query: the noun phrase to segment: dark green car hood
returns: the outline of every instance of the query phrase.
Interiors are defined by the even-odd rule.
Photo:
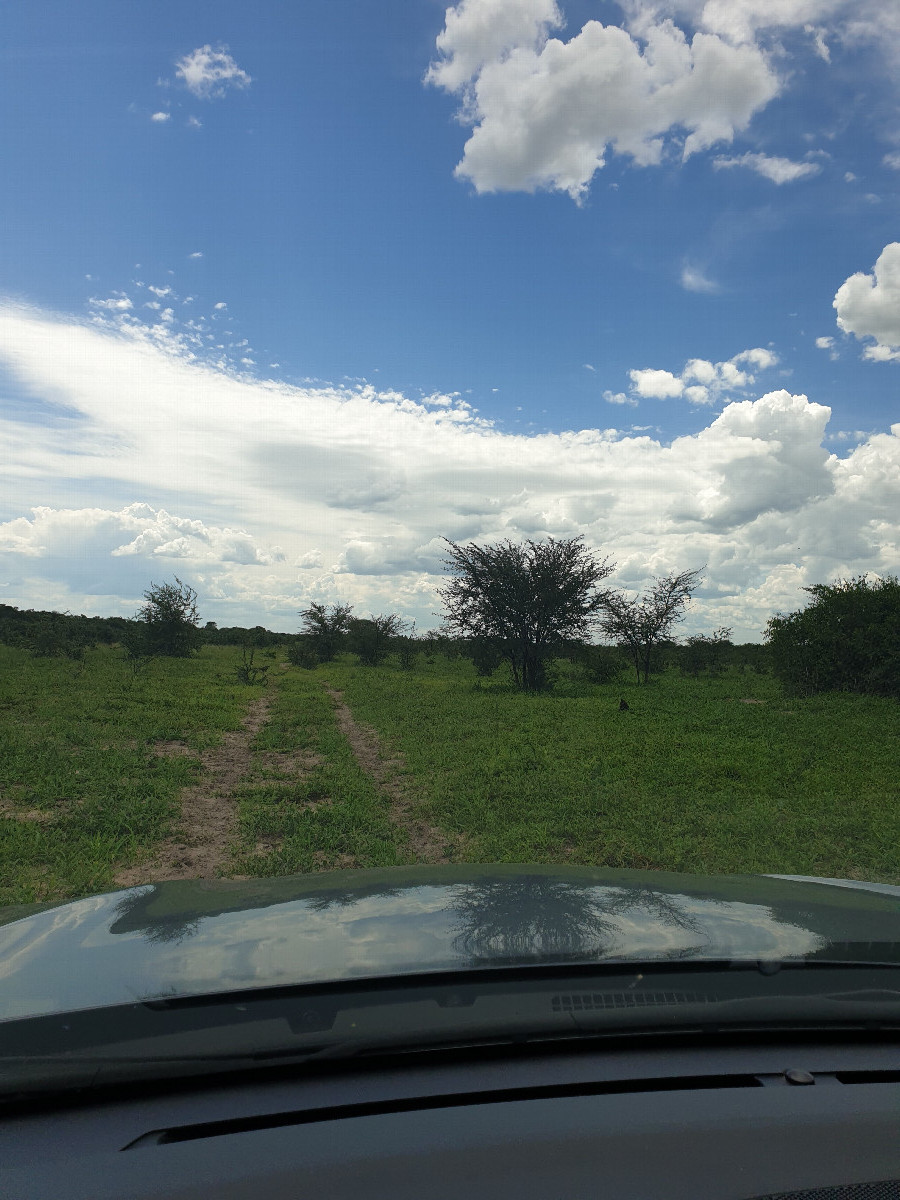
[[[678,960],[766,960],[815,959],[900,963],[900,886],[776,876],[703,876],[595,868],[504,864],[406,867],[239,881],[172,881],[119,891],[42,909],[0,908],[0,1020],[87,1009],[166,997],[228,992],[241,989],[515,965]]]

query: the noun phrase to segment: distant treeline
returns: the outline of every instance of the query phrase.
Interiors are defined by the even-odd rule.
[[[81,658],[86,650],[99,645],[124,645],[140,622],[134,618],[89,616],[43,610],[23,609],[0,603],[0,644],[27,649],[36,655]],[[674,667],[689,675],[714,674],[731,667],[761,671],[769,670],[769,651],[766,645],[751,643],[737,645],[700,636],[687,639],[686,643],[663,642],[656,648],[653,665],[655,673]],[[404,634],[391,639],[391,651],[403,665],[410,666],[417,656],[471,659],[480,674],[489,675],[500,665],[495,648],[476,639],[454,638],[437,629],[415,636]],[[304,662],[304,650],[313,650],[314,638],[308,634],[272,631],[262,626],[221,626],[209,620],[199,630],[203,644],[283,649],[296,663]],[[596,682],[610,681],[629,666],[624,651],[616,646],[586,645],[575,642],[560,645],[557,657],[577,664]],[[336,653],[358,653],[357,647],[349,636],[340,636]],[[316,661],[315,654],[308,655],[311,666]]]
[[[137,618],[87,616],[46,610],[20,609],[12,605],[0,604],[0,644],[28,649],[40,656],[59,656],[80,657],[79,652],[102,644],[113,645],[126,643],[131,633],[143,624]],[[300,635],[273,632],[260,626],[219,628],[216,623],[209,621],[200,630],[203,643],[222,645],[253,645],[261,648],[287,644]]]

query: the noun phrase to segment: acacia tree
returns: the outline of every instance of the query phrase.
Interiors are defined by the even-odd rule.
[[[145,603],[136,615],[138,625],[133,627],[130,638],[126,637],[126,646],[131,657],[137,658],[155,656],[188,657],[198,649],[203,637],[199,624],[196,591],[176,576],[173,583],[153,584],[144,594]]]
[[[339,650],[349,629],[351,621],[352,605],[331,605],[330,610],[324,605],[312,601],[309,608],[300,612],[303,622],[303,631],[310,641],[314,654],[320,663],[332,661]]]
[[[683,619],[686,606],[702,580],[701,569],[656,578],[653,585],[640,597],[629,598],[621,593],[609,593],[602,604],[604,614],[599,625],[605,634],[629,649],[636,670],[638,682],[648,683],[653,649],[668,636],[673,626]]]
[[[493,642],[510,668],[516,685],[524,690],[534,691],[546,685],[546,662],[566,642],[587,637],[608,594],[597,589],[600,582],[613,572],[614,566],[599,560],[585,547],[583,536],[567,539],[515,544],[508,540],[484,547],[472,543],[462,546],[444,538],[450,550],[444,565],[453,578],[438,592],[445,606],[445,623],[451,633],[465,638]]]

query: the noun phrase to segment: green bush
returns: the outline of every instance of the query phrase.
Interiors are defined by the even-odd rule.
[[[900,579],[890,576],[870,582],[865,575],[848,580],[840,580],[832,585],[817,585],[804,589],[814,597],[806,609],[770,618],[766,632],[774,673],[790,691],[800,695],[828,691],[838,691],[879,694],[900,698]]]

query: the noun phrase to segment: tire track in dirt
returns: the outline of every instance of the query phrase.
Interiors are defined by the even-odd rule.
[[[154,752],[161,755],[183,754],[196,759],[203,769],[200,783],[182,789],[180,796],[181,811],[177,835],[166,840],[147,862],[118,871],[115,878],[116,886],[123,887],[168,880],[214,878],[228,858],[228,848],[234,833],[237,817],[237,803],[233,793],[247,778],[251,768],[253,739],[267,721],[272,701],[271,695],[263,695],[251,703],[238,730],[226,731],[220,744],[197,755],[182,742],[164,742],[155,744]]]
[[[379,790],[390,802],[389,820],[407,839],[417,861],[439,864],[455,861],[454,852],[462,848],[465,836],[445,832],[415,813],[416,805],[410,796],[399,773],[403,765],[402,757],[386,757],[383,753],[375,730],[356,721],[344,700],[342,692],[325,683],[325,689],[332,702],[339,727],[349,743],[359,766],[370,778]]]

